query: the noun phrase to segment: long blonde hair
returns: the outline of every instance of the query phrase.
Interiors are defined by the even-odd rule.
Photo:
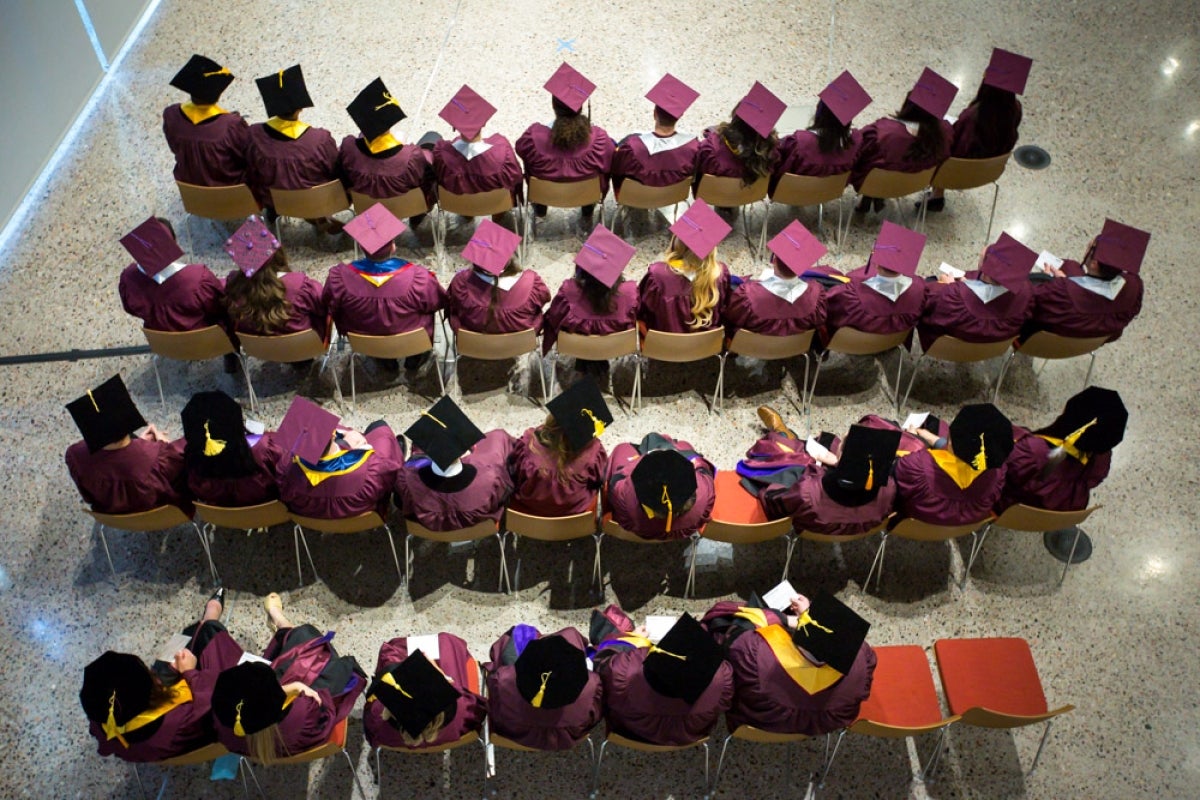
[[[251,759],[258,763],[269,765],[282,760],[290,756],[279,730],[279,725],[276,723],[254,733],[248,734],[245,738],[248,751]]]
[[[715,247],[702,261],[682,242],[676,236],[672,236],[665,258],[670,268],[678,273],[694,275],[691,285],[692,304],[690,310],[693,319],[687,323],[694,330],[705,330],[712,326],[716,307],[720,301],[719,282],[722,270],[717,258],[717,251]]]
[[[445,723],[445,713],[443,712],[436,715],[424,729],[415,737],[411,736],[408,732],[401,727],[399,730],[403,743],[410,747],[418,747],[425,744],[431,744],[438,738]]]

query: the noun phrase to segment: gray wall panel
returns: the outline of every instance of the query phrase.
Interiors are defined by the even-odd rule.
[[[84,0],[98,38],[109,62],[112,61],[125,38],[148,4],[150,0]]]

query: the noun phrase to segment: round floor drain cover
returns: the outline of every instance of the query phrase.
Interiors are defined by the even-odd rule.
[[[1047,151],[1035,145],[1024,145],[1016,149],[1013,156],[1014,160],[1020,165],[1026,168],[1036,170],[1044,169],[1051,164],[1051,158]]]
[[[1047,550],[1058,560],[1065,563],[1077,564],[1087,560],[1092,554],[1092,543],[1087,534],[1075,528],[1069,528],[1055,531],[1048,531],[1044,533],[1044,544]],[[1076,536],[1078,532],[1078,540],[1076,544]],[[1072,555],[1072,546],[1075,550]]]

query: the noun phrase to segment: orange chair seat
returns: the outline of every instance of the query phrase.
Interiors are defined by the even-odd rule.
[[[329,738],[328,743],[332,744],[340,748],[344,748],[346,743],[348,726],[348,718],[344,718],[336,724]]]
[[[876,646],[877,665],[872,679],[871,692],[860,708],[858,719],[896,727],[917,728],[938,724],[943,717],[931,671],[924,649],[918,645]]]
[[[769,521],[757,498],[740,485],[740,477],[735,470],[720,470],[715,477],[715,500],[711,516],[711,520],[739,524],[757,524]]]
[[[944,692],[952,714],[961,714],[970,708],[981,707],[994,711],[1017,716],[1034,716],[1047,713],[1048,706],[1029,645],[1021,638],[938,639],[934,645]]]

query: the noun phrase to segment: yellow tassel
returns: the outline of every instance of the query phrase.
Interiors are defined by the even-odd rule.
[[[124,726],[118,726],[115,720],[115,704],[117,696],[115,689],[110,697],[108,718],[102,727],[109,741],[115,738],[119,740],[122,746],[129,746],[122,735],[125,731]]]
[[[382,95],[385,101],[384,103],[375,107],[374,111],[378,111],[389,105],[394,105],[399,108],[400,104],[398,102],[390,93],[385,91]]]
[[[662,502],[667,506],[666,532],[671,532],[673,517],[673,506],[669,494],[667,485],[665,483],[663,486]]]
[[[234,734],[239,737],[245,737],[246,733],[241,722],[241,711],[243,706],[244,700],[238,702],[236,709],[236,716],[233,728]]]
[[[1098,418],[1093,418],[1090,422],[1068,435],[1063,441],[1064,448],[1069,452],[1073,450],[1077,450],[1076,443],[1083,433],[1098,422]]]
[[[808,637],[807,626],[811,624],[823,631],[832,635],[833,630],[827,627],[822,625],[818,622],[810,617],[808,611],[806,611],[797,618],[797,631],[801,631]]]
[[[284,84],[283,82],[284,70],[280,70],[278,73],[279,86],[282,90]]]
[[[594,426],[594,436],[598,438],[605,432],[605,426],[603,422],[595,416],[593,412],[590,409],[584,408],[580,412],[581,414],[591,418]]]
[[[531,705],[535,708],[540,708],[543,702],[546,686],[552,673],[550,672],[545,672],[541,674],[541,684],[539,690],[531,701]]]
[[[220,75],[226,75],[231,74],[229,69],[227,67],[223,67],[216,71],[202,73],[202,77],[208,77]]]
[[[440,426],[444,429],[448,429],[447,428],[446,424],[428,412],[424,410],[421,415],[430,419]]]
[[[667,651],[653,644],[651,644],[648,649],[652,653],[656,653],[675,658],[682,661],[686,661],[688,657]]]
[[[211,438],[209,430],[209,423],[207,420],[204,425],[205,439],[205,444],[203,452],[205,456],[216,456],[223,452],[227,443],[223,440],[218,440]]]
[[[865,490],[869,491],[873,489],[873,457],[869,456],[868,458],[869,464],[869,469],[865,484]]]
[[[971,467],[977,471],[981,472],[987,469],[985,434],[981,432],[980,437],[980,450],[971,462]]]
[[[91,390],[87,390],[87,395],[93,406],[96,412],[99,414],[100,410],[95,400]]]
[[[398,691],[405,697],[411,700],[412,699],[412,695],[405,691],[395,680],[391,673],[385,673],[381,679],[383,683],[392,687]]]

